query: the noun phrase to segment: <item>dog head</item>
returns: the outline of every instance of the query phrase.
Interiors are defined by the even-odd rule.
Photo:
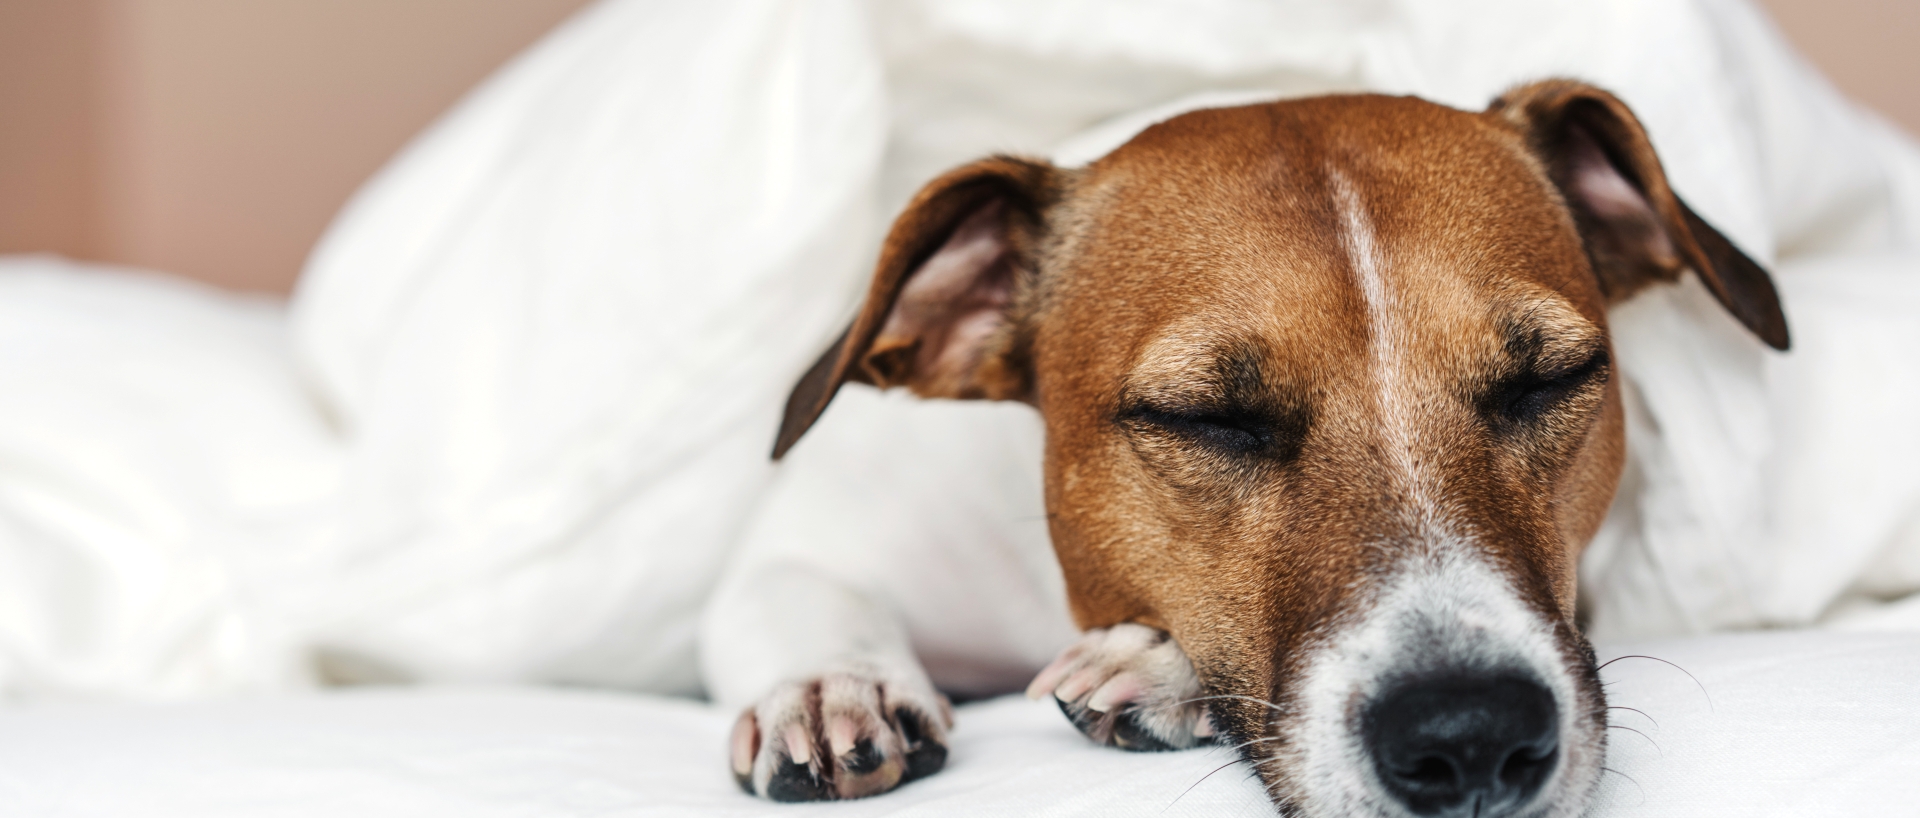
[[[1607,332],[1607,306],[1691,268],[1735,317],[1774,348],[1787,347],[1786,325],[1769,277],[1675,196],[1640,124],[1619,100],[1593,87],[1558,81],[1523,86],[1473,114],[1406,97],[1340,96],[1193,112],[1158,124],[1081,170],[1004,157],[963,166],[927,185],[893,225],[861,314],[794,390],[775,455],[794,443],[845,381],[905,387],[924,397],[1023,400],[1044,416],[1049,526],[1077,621],[1085,628],[1132,621],[1168,630],[1186,651],[1209,694],[1215,727],[1241,745],[1283,811],[1315,815],[1577,815],[1597,781],[1604,750],[1604,706],[1591,651],[1574,624],[1576,558],[1605,515],[1623,465],[1623,410]]]

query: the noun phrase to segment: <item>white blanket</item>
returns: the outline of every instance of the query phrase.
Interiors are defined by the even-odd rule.
[[[1050,704],[1004,699],[960,707],[947,769],[878,798],[821,805],[774,804],[746,796],[733,784],[722,755],[733,714],[682,700],[548,689],[384,689],[312,696],[150,706],[42,706],[0,711],[0,814],[52,818],[508,818],[523,816],[686,818],[951,818],[1260,816],[1272,814],[1258,785],[1223,747],[1166,754],[1128,753],[1090,745]],[[1911,815],[1920,795],[1920,717],[1909,681],[1920,673],[1920,636],[1781,634],[1719,637],[1630,647],[1678,664],[1626,658],[1603,670],[1611,701],[1635,710],[1612,710],[1611,750],[1592,818],[1731,818]]]
[[[1645,120],[1679,190],[1696,209],[1778,273],[1797,344],[1792,356],[1766,353],[1689,285],[1654,290],[1614,314],[1621,363],[1634,389],[1633,466],[1614,513],[1584,567],[1594,632],[1614,637],[1837,621],[1916,628],[1920,604],[1888,605],[1920,587],[1920,430],[1904,418],[1920,397],[1920,156],[1906,140],[1846,104],[1797,61],[1753,10],[1735,0],[1208,2],[742,0],[684,3],[608,0],[587,10],[489,81],[360,193],[316,252],[286,319],[277,308],[156,280],[16,259],[0,273],[0,693],[15,697],[180,695],[289,688],[329,681],[564,682],[673,693],[700,691],[694,640],[703,603],[775,472],[765,458],[783,392],[844,318],[888,212],[933,170],[997,149],[1086,158],[1151,118],[1132,115],[1205,92],[1268,96],[1357,88],[1413,93],[1472,109],[1515,81],[1559,73],[1617,90]],[[984,443],[954,454],[987,475],[1039,453]],[[933,520],[940,496],[895,496],[900,516]],[[988,521],[1031,514],[1011,501]]]

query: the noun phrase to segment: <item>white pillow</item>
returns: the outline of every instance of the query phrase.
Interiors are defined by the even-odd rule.
[[[340,484],[344,453],[294,375],[281,304],[176,279],[43,257],[0,258],[0,456],[0,698],[192,695],[299,685],[309,674],[272,614],[282,589],[267,580],[317,534]]]
[[[318,640],[323,671],[335,679],[545,680],[696,692],[692,621],[725,556],[732,533],[772,469],[767,456],[786,389],[838,327],[876,241],[870,191],[884,143],[881,77],[856,8],[845,2],[731,0],[666,4],[628,0],[590,7],[485,84],[358,195],[316,251],[294,301],[295,342],[317,393],[338,420],[351,451],[342,527],[316,574],[328,579],[327,595],[291,615]]]

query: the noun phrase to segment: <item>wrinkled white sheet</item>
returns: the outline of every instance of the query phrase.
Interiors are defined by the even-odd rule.
[[[29,707],[0,712],[0,814],[76,818],[140,815],[149,818],[405,818],[547,816],[743,818],[831,815],[835,818],[1093,816],[1255,816],[1272,814],[1256,781],[1222,747],[1169,754],[1134,754],[1091,746],[1049,704],[1004,698],[959,708],[949,765],[941,774],[877,798],[822,805],[772,804],[743,795],[733,784],[721,755],[732,714],[682,700],[547,689],[385,690],[182,705]],[[1646,653],[1675,662],[1700,682],[1659,661],[1624,659],[1603,670],[1611,701],[1640,711],[1614,710],[1611,752],[1593,818],[1730,818],[1907,815],[1920,797],[1920,712],[1908,681],[1920,674],[1920,636],[1802,634],[1739,635],[1624,647],[1615,653]]]
[[[1353,88],[1413,93],[1474,109],[1510,83],[1555,74],[1587,78],[1619,92],[1645,120],[1681,194],[1757,258],[1776,263],[1798,347],[1786,358],[1764,351],[1690,285],[1656,289],[1615,312],[1621,363],[1634,389],[1633,466],[1615,512],[1583,567],[1594,632],[1617,639],[1772,624],[1920,628],[1920,604],[1892,604],[1920,589],[1920,441],[1902,414],[1920,395],[1912,348],[1920,262],[1920,160],[1909,142],[1845,103],[1793,57],[1752,9],[1734,0],[1209,2],[728,0],[692,4],[608,0],[583,12],[475,92],[358,195],[315,253],[284,327],[278,310],[180,285],[66,269],[47,259],[6,262],[0,285],[0,691],[11,697],[181,695],[347,681],[567,682],[686,694],[700,690],[694,641],[704,601],[775,473],[765,456],[783,392],[844,318],[886,215],[930,172],[996,149],[1086,158],[1151,118],[1130,115],[1203,93],[1274,96]],[[955,449],[954,473],[996,474],[1039,453],[987,445]],[[942,494],[889,497],[900,519],[938,520]],[[1026,519],[1032,510],[1009,500],[995,519]]]

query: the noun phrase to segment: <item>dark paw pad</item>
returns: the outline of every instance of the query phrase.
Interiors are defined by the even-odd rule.
[[[837,760],[840,768],[853,775],[864,775],[878,770],[885,762],[885,754],[869,739],[863,738]]]
[[[808,765],[797,764],[789,760],[784,760],[775,771],[767,785],[767,798],[780,802],[796,802],[829,800],[835,797],[830,783],[815,774]]]
[[[907,708],[899,708],[894,711],[894,723],[907,749],[906,766],[902,779],[903,783],[931,775],[943,769],[947,756],[947,748],[942,744],[927,738],[927,730],[922,722],[923,716]]]
[[[1113,745],[1125,750],[1143,752],[1160,752],[1178,749],[1150,733],[1138,721],[1136,711],[1124,710],[1114,716],[1111,731]]]
[[[1137,711],[1130,707],[1114,712],[1102,713],[1083,706],[1055,699],[1057,705],[1078,730],[1097,743],[1135,752],[1159,752],[1179,749],[1149,732],[1139,721]]]

